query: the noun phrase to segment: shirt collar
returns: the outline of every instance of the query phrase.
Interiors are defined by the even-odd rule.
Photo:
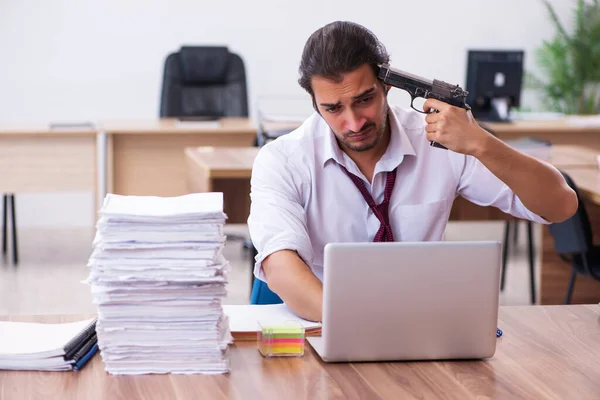
[[[390,141],[385,152],[379,161],[377,169],[390,171],[397,167],[402,161],[405,155],[416,155],[415,151],[397,116],[393,111],[391,106],[388,112],[388,120],[390,124],[391,134]],[[328,126],[328,132],[324,141],[324,152],[323,167],[330,159],[341,165],[346,166],[344,159],[346,154],[341,150],[334,134]]]

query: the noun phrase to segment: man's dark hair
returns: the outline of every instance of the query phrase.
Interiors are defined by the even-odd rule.
[[[299,68],[300,76],[298,83],[310,94],[314,101],[314,93],[311,86],[311,80],[313,76],[320,76],[340,82],[343,74],[353,71],[365,63],[372,66],[377,75],[377,64],[388,63],[390,58],[384,46],[370,30],[356,23],[345,21],[336,21],[317,30],[308,39],[303,51]]]

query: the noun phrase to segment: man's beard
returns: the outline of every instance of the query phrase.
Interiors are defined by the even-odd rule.
[[[342,134],[342,139],[338,138],[339,142],[340,142],[346,147],[354,151],[358,152],[362,152],[370,150],[376,147],[379,142],[384,135],[387,128],[388,114],[388,107],[386,103],[385,108],[384,116],[378,128],[374,122],[368,122],[364,124],[363,128],[358,132],[354,132],[350,131]],[[366,143],[362,143],[358,145],[352,144],[352,140],[351,136],[357,136],[373,128],[374,126],[377,130],[375,135],[371,142]]]

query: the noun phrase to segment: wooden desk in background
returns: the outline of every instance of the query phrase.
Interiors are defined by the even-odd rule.
[[[600,154],[600,149],[596,150],[581,146],[573,145],[553,145],[549,154],[549,158],[545,160],[559,169],[568,168],[598,168],[595,157]],[[459,196],[455,201],[450,218],[451,220],[460,221],[495,220],[505,220],[514,218],[493,207],[481,207],[469,202]]]
[[[98,185],[99,173],[97,162],[97,133],[93,128],[61,129],[50,129],[48,125],[41,125],[34,126],[0,125],[0,192],[7,193],[32,193],[74,191],[91,191],[95,194],[94,198],[95,202],[93,212],[95,222],[99,189]]]
[[[530,136],[549,141],[553,144],[558,144],[579,145],[590,148],[600,149],[600,126],[597,121],[597,117],[593,116],[589,118],[589,126],[583,126],[583,122],[588,117],[574,117],[578,119],[577,124],[568,118],[556,120],[522,121],[517,121],[509,123],[492,123],[480,122],[481,126],[490,128],[501,140],[511,140],[520,138],[526,136]]]
[[[187,193],[185,156],[183,152],[185,147],[196,146],[214,146],[247,147],[252,146],[257,134],[257,129],[253,121],[245,118],[225,118],[218,122],[197,123],[191,122],[179,123],[174,119],[151,120],[147,121],[104,122],[99,125],[106,138],[106,191],[126,195],[142,195],[175,196]]]
[[[600,168],[586,168],[569,167],[561,169],[566,173],[576,182],[580,195],[595,205],[600,205]]]
[[[249,180],[251,175],[253,162],[259,149],[255,148],[207,148],[188,148],[185,152],[188,165],[188,185],[190,192],[222,191],[224,195],[226,213],[230,216],[229,223],[246,223],[249,212],[250,202],[249,196],[250,190]],[[583,193],[586,198],[594,199],[588,206],[593,226],[597,226],[598,244],[600,244],[600,173],[595,160],[596,152],[579,146],[555,145],[551,150],[549,161],[558,168],[567,170],[574,168],[588,172],[572,176],[576,183],[582,185]],[[539,304],[563,304],[570,275],[570,266],[562,261],[556,254],[551,236],[547,227],[542,227],[541,253],[538,298]],[[493,207],[480,207],[460,197],[454,202],[450,217],[451,221],[486,221],[495,220],[502,221],[514,218]],[[577,277],[572,303],[600,303],[600,283],[588,277]]]
[[[259,150],[257,147],[233,148],[198,147],[198,148],[185,148],[185,154],[187,165],[188,188],[190,192],[210,192],[215,191],[224,193],[224,212],[228,215],[227,223],[246,223],[250,209],[250,181],[253,163]]]
[[[195,399],[199,397],[213,399],[319,399],[323,398],[376,399],[444,398],[461,400],[474,398],[539,399],[597,399],[600,392],[600,330],[598,323],[600,312],[598,305],[500,307],[498,325],[505,333],[497,342],[496,355],[485,361],[334,363],[323,363],[307,342],[304,356],[299,358],[263,358],[253,342],[238,342],[230,347],[230,373],[222,375],[171,375],[115,376],[105,372],[100,353],[96,355],[82,371],[72,372],[0,371],[0,400],[18,400],[35,398],[52,399],[137,399]],[[83,316],[52,316],[28,317],[18,316],[10,320],[42,322],[64,322],[83,319]]]
[[[590,148],[600,149],[600,124],[598,124],[597,116],[592,116],[588,117],[578,116],[576,123],[568,118],[553,120],[546,120],[516,121],[508,123],[486,122],[478,122],[482,127],[490,129],[502,140],[513,140],[528,136],[537,138],[548,141],[556,145],[578,145]],[[287,122],[275,122],[269,121],[262,124],[263,129],[272,131],[291,129],[298,127],[301,123]],[[589,119],[588,126],[584,126],[585,119]]]

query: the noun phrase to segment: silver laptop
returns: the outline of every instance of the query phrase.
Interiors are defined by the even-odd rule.
[[[346,243],[328,244],[325,248],[324,260],[322,337],[307,338],[310,344],[324,361],[338,362],[365,361],[468,359],[490,358],[495,353],[501,257],[501,243],[487,242],[436,242]]]

